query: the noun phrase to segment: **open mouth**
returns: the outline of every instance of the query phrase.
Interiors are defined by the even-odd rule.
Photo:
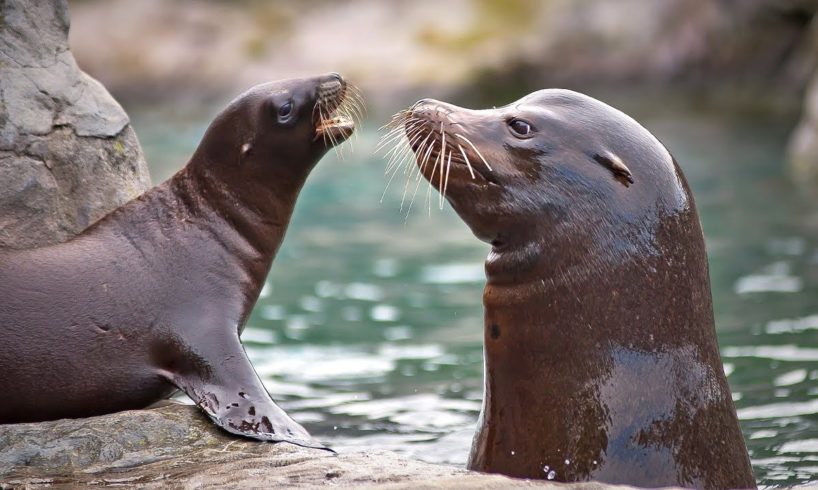
[[[318,100],[315,107],[315,124],[316,140],[320,138],[328,144],[334,146],[342,142],[351,136],[355,128],[355,120],[362,119],[362,100],[356,88],[339,78],[322,83],[318,88]]]

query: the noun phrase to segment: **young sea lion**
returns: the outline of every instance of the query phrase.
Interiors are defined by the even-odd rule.
[[[485,313],[485,394],[468,466],[475,470],[567,482],[590,480],[650,487],[679,485],[706,488],[755,488],[751,468],[717,347],[704,241],[693,198],[678,165],[664,146],[647,130],[625,114],[591,97],[565,90],[541,90],[496,110],[471,110],[432,100],[422,100],[395,118],[396,132],[404,132],[420,173],[441,192],[478,238],[492,245],[485,265],[487,281],[483,297]]]
[[[312,168],[332,146],[346,139],[353,131],[351,89],[338,74],[273,82],[256,86],[238,97],[214,119],[188,164],[172,178],[117,209],[68,242],[31,250],[0,250],[0,389],[5,397],[0,407],[0,423],[28,422],[94,415],[144,407],[181,389],[217,424],[229,432],[268,441],[286,441],[305,446],[322,447],[271,399],[244,352],[239,337],[285,234],[298,194]]]

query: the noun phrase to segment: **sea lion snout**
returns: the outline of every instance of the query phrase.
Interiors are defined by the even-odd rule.
[[[332,111],[340,105],[344,97],[347,85],[344,79],[338,74],[334,74],[320,78],[316,90],[315,103],[323,105],[327,110]]]
[[[404,130],[421,172],[441,193],[447,188],[450,178],[462,182],[470,180],[478,185],[497,184],[492,167],[484,155],[486,147],[477,142],[480,135],[471,130],[475,127],[482,127],[481,116],[474,111],[434,99],[425,98],[418,101],[402,114]],[[456,169],[453,173],[452,164]]]
[[[323,139],[324,143],[333,146],[347,139],[354,132],[356,119],[362,119],[363,113],[363,105],[362,98],[356,88],[346,82],[339,73],[331,73],[318,78],[313,113],[313,118],[315,130],[315,140]]]

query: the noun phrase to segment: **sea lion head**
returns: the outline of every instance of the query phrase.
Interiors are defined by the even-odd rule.
[[[359,97],[355,89],[337,73],[310,78],[281,80],[255,86],[234,99],[210,124],[192,162],[207,173],[229,182],[232,175],[246,182],[267,182],[271,179],[280,180],[303,179],[329,149],[347,139],[355,129],[354,119],[359,115]]]
[[[670,211],[687,206],[687,189],[671,155],[653,135],[627,115],[591,97],[570,90],[550,89],[535,92],[505,106],[486,110],[472,110],[430,99],[422,99],[395,118],[403,127],[421,172],[445,197],[478,238],[499,246],[560,234],[582,236],[583,231],[604,238],[633,232],[623,224],[644,222],[655,217],[658,211]]]

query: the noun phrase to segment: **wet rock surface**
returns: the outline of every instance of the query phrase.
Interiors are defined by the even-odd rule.
[[[148,171],[136,136],[130,126],[128,116],[101,84],[79,69],[68,46],[69,17],[65,1],[42,2],[23,0],[0,0],[0,183],[0,246],[23,248],[66,240],[113,209],[138,195],[150,185]]]
[[[454,488],[497,489],[534,487],[559,488],[546,482],[518,480],[470,472],[456,467],[419,462],[388,452],[352,452],[335,455],[327,451],[303,448],[288,444],[271,444],[235,437],[220,430],[191,406],[171,404],[152,409],[122,412],[105,416],[38,423],[0,426],[0,489],[24,487],[74,488],[80,486],[114,486],[122,488],[308,488],[326,486],[345,488]],[[613,488],[603,484],[590,483],[571,486],[587,490]]]

